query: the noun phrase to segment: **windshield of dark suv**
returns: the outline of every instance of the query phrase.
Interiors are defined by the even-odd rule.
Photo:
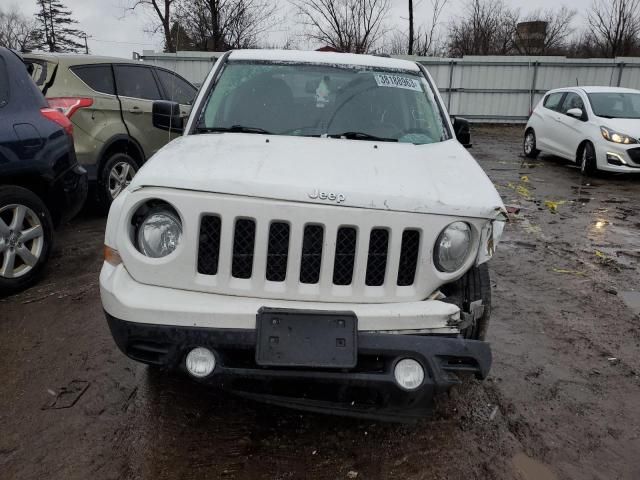
[[[208,98],[193,133],[223,132],[266,133],[281,135],[328,137],[423,144],[438,142],[448,139],[449,135],[440,109],[429,84],[420,72],[387,70],[363,67],[313,64],[231,61],[225,67]]]
[[[606,92],[601,93],[592,93],[588,94],[592,109],[595,115],[604,118],[617,118],[640,119],[640,94],[634,93]]]

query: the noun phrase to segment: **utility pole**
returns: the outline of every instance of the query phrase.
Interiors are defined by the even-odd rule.
[[[408,0],[409,8],[409,38],[408,51],[408,55],[413,55],[414,37],[414,17],[413,4],[413,0]]]
[[[89,53],[87,38],[87,34],[85,32],[84,34],[85,52],[86,55],[90,54]]]

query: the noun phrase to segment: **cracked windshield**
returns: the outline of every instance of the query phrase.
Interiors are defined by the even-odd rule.
[[[420,72],[394,71],[321,65],[229,62],[210,96],[196,129],[200,132],[239,131],[285,135],[345,138],[423,144],[439,142],[448,138],[442,115],[430,86]]]

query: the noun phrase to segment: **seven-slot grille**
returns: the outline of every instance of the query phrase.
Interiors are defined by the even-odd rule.
[[[287,278],[287,269],[292,255],[298,254],[300,267],[297,280],[303,284],[316,284],[320,281],[323,256],[328,254],[326,250],[326,242],[333,239],[327,238],[324,226],[320,224],[309,223],[304,226],[301,245],[292,252],[290,224],[284,221],[272,221],[268,230],[266,264],[264,269],[266,280],[273,282],[284,282]],[[410,286],[414,284],[419,259],[420,239],[420,230],[407,228],[402,231],[402,240],[399,253],[390,251],[390,229],[383,227],[376,227],[367,232],[369,238],[366,264],[365,285],[371,287],[380,286],[392,281],[398,286]],[[250,218],[238,218],[234,220],[232,249],[231,276],[240,279],[250,279],[257,268],[254,264],[256,245],[256,221]],[[360,233],[356,227],[342,226],[336,232],[332,263],[332,281],[334,285],[347,286],[352,284],[356,276],[355,271],[359,237]],[[217,275],[220,261],[221,229],[221,218],[215,214],[202,217],[199,238],[198,263],[198,273],[206,275]],[[394,254],[398,259],[398,273],[395,279],[387,279],[389,262]]]

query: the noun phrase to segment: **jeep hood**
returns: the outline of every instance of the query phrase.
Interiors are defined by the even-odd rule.
[[[230,133],[183,136],[171,142],[155,154],[136,175],[130,188],[163,187],[289,201],[339,205],[351,207],[493,219],[504,206],[492,183],[470,154],[455,140],[426,145],[336,139]],[[332,194],[344,201],[330,200]],[[324,192],[328,199],[314,193]]]

